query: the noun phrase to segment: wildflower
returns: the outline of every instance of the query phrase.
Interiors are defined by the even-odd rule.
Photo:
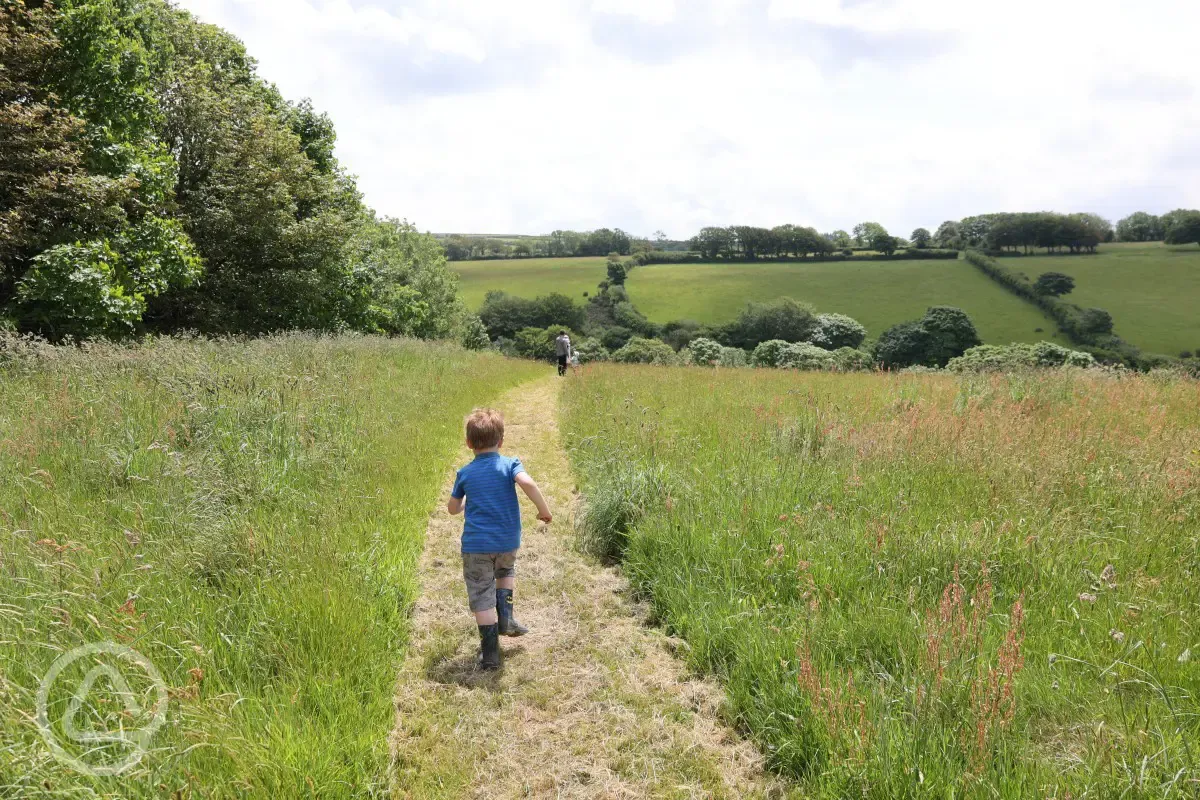
[[[1079,593],[1079,600],[1090,604],[1094,604],[1097,600],[1097,595],[1090,593]]]
[[[1116,581],[1116,575],[1114,566],[1110,563],[1104,567],[1099,578],[1110,588],[1115,588],[1117,584]]]
[[[1123,642],[1125,638],[1125,634],[1120,631],[1115,629],[1111,629],[1109,633],[1113,640],[1119,644]]]

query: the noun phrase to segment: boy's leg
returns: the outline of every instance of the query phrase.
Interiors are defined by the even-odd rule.
[[[466,584],[470,608],[474,615],[478,626],[481,644],[480,666],[484,669],[496,669],[500,667],[499,632],[497,612],[495,604],[495,568],[496,554],[466,553],[462,555],[464,580]]]
[[[498,554],[495,564],[496,605],[497,609],[499,630],[501,635],[514,636],[520,636],[528,633],[528,628],[517,621],[514,614],[515,570],[516,550],[506,553]]]

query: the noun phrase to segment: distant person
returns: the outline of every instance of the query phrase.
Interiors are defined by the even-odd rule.
[[[476,456],[472,462],[458,470],[447,509],[452,516],[466,510],[461,544],[462,562],[470,609],[474,614],[481,641],[480,668],[493,671],[501,666],[499,635],[520,636],[529,631],[514,617],[515,561],[521,542],[521,521],[519,504],[515,487],[519,485],[536,507],[539,521],[550,523],[553,516],[538,487],[517,458],[502,456],[499,452],[504,436],[504,421],[500,412],[490,409],[477,409],[466,418],[466,443]]]
[[[566,330],[560,332],[555,341],[556,354],[558,362],[558,375],[563,377],[566,373],[568,361],[572,353],[571,343]]]

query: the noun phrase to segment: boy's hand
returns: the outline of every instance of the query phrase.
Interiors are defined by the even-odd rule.
[[[553,518],[551,513],[548,511],[539,513],[537,519],[542,522],[547,524],[551,523]]]

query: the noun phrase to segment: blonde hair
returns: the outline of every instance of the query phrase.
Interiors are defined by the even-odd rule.
[[[498,446],[504,438],[504,422],[502,414],[498,411],[493,409],[475,409],[466,419],[466,438],[469,447],[474,450],[483,450]]]

